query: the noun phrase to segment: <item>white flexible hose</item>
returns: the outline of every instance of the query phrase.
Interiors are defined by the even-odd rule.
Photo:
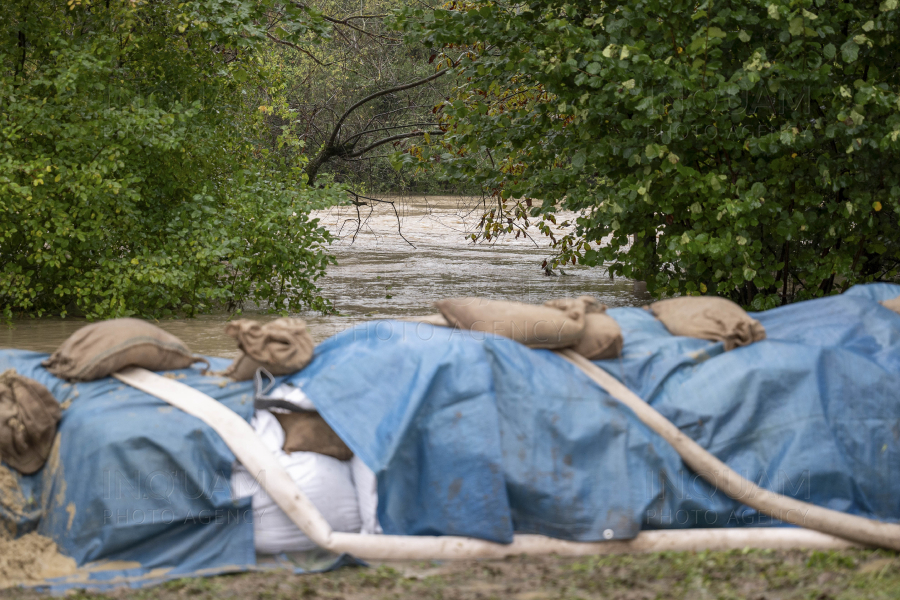
[[[140,368],[129,368],[112,375],[122,382],[163,400],[204,422],[217,432],[239,461],[252,473],[257,474],[259,483],[270,497],[311,540],[324,549],[337,553],[345,552],[368,560],[402,560],[496,558],[522,554],[588,555],[633,552],[720,550],[748,548],[773,549],[805,548],[826,550],[856,547],[853,543],[826,534],[800,529],[761,528],[745,529],[710,529],[643,531],[633,540],[590,543],[573,542],[536,535],[515,535],[513,543],[506,545],[470,538],[447,536],[403,536],[354,534],[334,532],[319,511],[305,495],[244,419],[219,401],[191,387]]]

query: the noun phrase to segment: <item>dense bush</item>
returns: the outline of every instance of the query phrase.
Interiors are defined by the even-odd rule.
[[[256,95],[278,75],[261,71],[253,47],[261,3],[241,0],[166,1],[11,0],[0,4],[0,235],[0,308],[7,318],[17,313],[82,313],[92,318],[129,315],[193,314],[224,306],[235,307],[249,301],[284,310],[327,307],[314,284],[331,259],[324,251],[330,237],[309,216],[309,211],[334,201],[332,191],[305,189],[299,164],[284,164],[268,158],[257,142],[257,132],[264,130]]]
[[[557,261],[610,262],[613,273],[644,279],[655,294],[717,293],[758,308],[835,292],[851,283],[896,277],[900,258],[900,154],[898,1],[845,3],[820,0],[707,1],[655,0],[569,1],[533,0],[521,3],[453,3],[438,12],[408,10],[396,21],[418,41],[456,52],[465,47],[471,52],[458,71],[462,85],[441,109],[450,135],[424,149],[423,159],[440,164],[450,178],[476,182],[497,195],[497,206],[486,217],[484,235],[493,236],[565,209],[581,212],[574,234],[556,240]],[[543,201],[531,210],[509,199],[519,198]]]

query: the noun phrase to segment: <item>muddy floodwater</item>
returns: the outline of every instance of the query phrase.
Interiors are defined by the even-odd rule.
[[[325,297],[332,299],[339,314],[325,315],[309,312],[296,315],[306,320],[316,343],[362,321],[433,314],[432,302],[442,298],[472,296],[540,303],[551,298],[589,294],[612,307],[644,304],[648,298],[634,293],[632,280],[611,279],[604,268],[566,267],[556,276],[546,276],[540,266],[543,259],[552,256],[547,239],[540,236],[533,239],[509,236],[492,243],[474,243],[465,237],[476,230],[482,206],[472,197],[388,197],[395,204],[373,203],[369,206],[340,206],[315,214],[336,237],[332,250],[338,262],[319,283]],[[0,326],[0,346],[50,352],[86,322],[81,318],[16,319],[12,327]],[[160,320],[158,325],[181,338],[196,353],[227,357],[236,355],[234,341],[223,334],[223,326],[231,315],[224,313],[188,319]],[[278,316],[248,309],[243,316],[271,321]],[[559,223],[572,215],[560,215]]]

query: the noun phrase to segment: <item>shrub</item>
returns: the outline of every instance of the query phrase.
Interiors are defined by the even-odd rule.
[[[646,280],[654,294],[716,293],[758,309],[835,292],[855,283],[896,277],[900,250],[897,221],[900,214],[900,81],[896,67],[900,16],[897,0],[856,3],[804,0],[725,1],[627,0],[602,2],[535,0],[524,3],[457,3],[433,13],[409,10],[396,20],[412,37],[448,52],[470,51],[458,70],[459,88],[440,108],[449,134],[425,150],[424,159],[439,164],[448,178],[475,181],[496,196],[497,204],[485,218],[483,235],[492,236],[524,226],[526,219],[552,219],[560,209],[579,212],[572,234],[554,240],[557,262],[608,263],[613,273]],[[541,205],[530,209],[510,199],[538,199]]]
[[[278,310],[327,309],[314,283],[331,260],[324,249],[330,238],[308,211],[335,201],[332,191],[306,189],[301,181],[301,165],[280,164],[261,153],[255,139],[263,121],[252,98],[275,75],[261,71],[253,60],[254,2],[134,2],[92,3],[78,0],[14,0],[0,5],[0,20],[5,30],[0,45],[0,307],[5,315],[81,312],[91,318],[133,315],[193,314],[255,301]]]

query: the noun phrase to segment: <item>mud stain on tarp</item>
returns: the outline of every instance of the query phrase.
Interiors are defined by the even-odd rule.
[[[70,502],[66,507],[66,511],[68,515],[67,527],[67,531],[71,531],[71,530],[76,513],[76,507],[74,503]]]
[[[60,508],[65,505],[67,486],[64,475],[62,472],[62,465],[60,459],[60,451],[61,437],[58,432],[55,438],[48,458],[42,472],[44,493],[43,496],[43,504],[44,514],[47,515],[50,507],[51,497]]]

